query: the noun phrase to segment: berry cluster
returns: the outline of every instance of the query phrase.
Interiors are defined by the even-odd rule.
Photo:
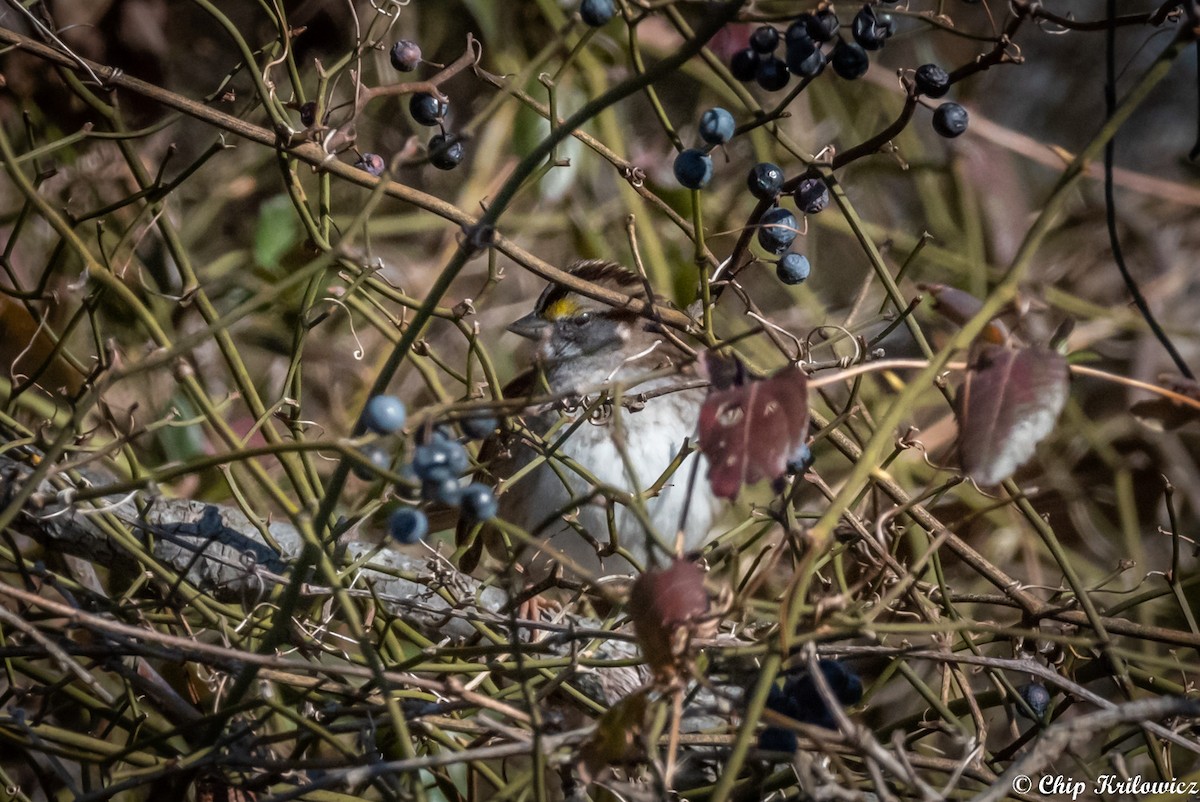
[[[800,722],[828,729],[837,729],[834,718],[817,688],[816,682],[809,672],[805,671],[786,678],[782,688],[772,688],[766,702],[767,708]],[[856,705],[863,697],[862,681],[839,660],[819,660],[819,668],[825,680],[836,699],[844,706]],[[769,725],[759,736],[759,748],[765,751],[794,753],[798,747],[797,737],[793,730]]]
[[[761,25],[750,34],[746,48],[735,53],[729,62],[732,75],[742,82],[755,82],[768,92],[786,88],[792,74],[806,80],[816,78],[828,63],[842,79],[855,80],[866,74],[870,63],[869,53],[881,50],[897,28],[891,15],[878,11],[875,4],[863,4],[850,23],[850,38],[845,37],[839,19],[831,6],[798,15],[782,34],[772,25]],[[780,282],[791,285],[802,283],[810,275],[811,265],[804,255],[789,251],[799,232],[795,215],[776,204],[761,217],[756,235],[760,247],[777,257],[776,272]],[[705,151],[690,149],[678,155],[675,165],[676,178],[685,186],[698,189],[711,179],[712,164]],[[750,193],[760,200],[777,201],[786,180],[780,167],[765,161],[752,168],[746,180]],[[817,214],[827,207],[831,197],[825,181],[817,176],[802,179],[793,191],[796,207],[805,215]],[[926,64],[914,72],[915,93],[938,99],[949,91],[952,76],[936,65]],[[933,114],[933,127],[941,136],[956,137],[967,129],[968,112],[957,103],[949,102],[940,105]],[[701,121],[701,137],[713,144],[706,131],[720,132],[715,109],[705,113]],[[783,59],[777,55],[781,42],[784,47]]]
[[[756,83],[766,91],[774,92],[786,88],[792,75],[805,79],[817,78],[828,63],[837,75],[846,80],[855,80],[866,74],[870,64],[869,53],[881,50],[897,28],[890,14],[878,12],[873,4],[864,4],[853,18],[850,27],[851,40],[841,34],[839,18],[831,7],[801,14],[789,25],[782,37],[773,25],[762,25],[751,33],[746,48],[735,53],[730,60],[730,71],[738,81]],[[968,117],[966,110],[956,102],[941,104],[934,114],[933,127],[940,135],[950,138],[958,136],[966,130]],[[949,75],[937,65],[925,64],[916,71],[915,83],[918,94],[937,99],[945,95],[951,83]],[[781,40],[784,44],[784,56],[781,60],[776,54]]]
[[[777,205],[766,212],[760,220],[757,238],[762,248],[779,257],[776,270],[779,280],[788,285],[800,284],[808,278],[811,266],[806,256],[789,250],[799,231],[797,220],[793,213]],[[783,171],[774,163],[764,162],[753,166],[747,177],[747,185],[750,192],[756,199],[777,201],[784,183]],[[807,215],[817,214],[827,207],[830,199],[828,188],[824,181],[818,178],[802,179],[793,194],[798,210]]]
[[[420,484],[420,500],[437,502],[459,507],[461,516],[468,522],[480,522],[494,517],[498,510],[498,503],[491,489],[480,483],[462,484],[461,477],[470,470],[470,458],[465,448],[445,426],[437,426],[426,432],[414,450],[411,464],[401,467],[401,473],[409,475]],[[402,429],[407,418],[404,403],[392,396],[380,395],[370,398],[363,413],[362,425],[368,431],[381,435],[394,435]],[[389,518],[389,532],[399,543],[414,544],[428,533],[428,519],[418,507],[405,505],[398,508]],[[466,418],[460,424],[467,438],[481,439],[491,434],[499,424],[493,416]],[[380,446],[372,444],[363,448],[362,454],[374,468],[388,469],[393,461],[390,454]],[[360,465],[354,471],[360,478],[370,479],[375,476],[371,469]]]
[[[947,95],[952,83],[951,76],[942,68],[934,64],[924,64],[915,71],[913,80],[914,88],[917,94],[936,99]],[[954,102],[947,102],[942,104],[935,110],[932,121],[933,129],[940,135],[947,138],[954,138],[965,132],[968,124],[968,114],[965,108]]]
[[[447,131],[444,124],[450,110],[449,101],[427,92],[418,92],[411,96],[409,102],[409,112],[414,121],[422,126],[439,128],[439,133],[433,135],[427,144],[427,151],[430,164],[441,170],[452,170],[462,162],[465,156],[465,148],[461,138]],[[389,52],[391,65],[399,72],[413,72],[423,63],[422,52],[418,44],[410,40],[399,40],[393,44]],[[363,153],[353,166],[377,177],[383,173],[385,162],[379,155],[372,153]],[[302,108],[302,122],[305,116]]]
[[[759,26],[749,37],[748,46],[734,55],[729,63],[734,78],[744,82],[755,82],[766,91],[777,91],[786,87],[792,75],[807,79],[816,78],[828,63],[841,78],[852,80],[862,77],[869,67],[868,51],[879,51],[895,31],[895,23],[890,15],[877,12],[872,4],[861,6],[851,25],[852,42],[842,37],[840,30],[840,21],[832,8],[825,8],[812,13],[803,13],[792,22],[781,37],[777,29],[770,25]],[[776,53],[781,40],[784,44],[784,58],[780,58]]]
[[[459,137],[446,131],[444,124],[450,108],[449,102],[427,92],[417,92],[410,97],[409,111],[414,121],[423,126],[439,128],[439,132],[428,141],[427,150],[430,162],[435,167],[442,170],[452,170],[463,161],[465,154],[463,143]],[[416,69],[422,61],[421,50],[417,44],[408,40],[400,40],[394,44],[390,51],[391,63],[400,72],[410,72]]]

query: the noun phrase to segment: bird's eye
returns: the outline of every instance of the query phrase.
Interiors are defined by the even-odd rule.
[[[589,323],[592,318],[592,314],[589,312],[585,312],[573,317],[572,320],[574,324],[581,327]]]

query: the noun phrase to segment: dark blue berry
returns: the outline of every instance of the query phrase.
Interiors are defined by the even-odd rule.
[[[370,467],[355,462],[351,469],[357,477],[365,481],[375,480],[377,473],[371,467],[383,470],[388,470],[392,461],[392,456],[389,450],[377,445],[372,444],[361,448],[360,454],[369,461]]]
[[[940,135],[947,138],[953,138],[959,136],[967,130],[969,117],[965,108],[955,102],[947,102],[940,105],[934,112],[932,121],[934,130]]]
[[[830,9],[824,9],[806,18],[805,21],[809,37],[818,42],[825,42],[830,40],[838,33],[839,21],[835,13]]]
[[[869,58],[865,50],[858,44],[840,40],[834,48],[830,58],[831,65],[836,74],[844,79],[853,80],[860,78],[865,75],[869,67]]]
[[[498,511],[498,503],[491,488],[479,483],[472,483],[463,490],[459,503],[462,515],[469,523],[484,521],[494,517]]]
[[[765,704],[766,708],[778,713],[794,718],[798,718],[797,707],[792,697],[784,692],[781,688],[773,685],[769,691],[768,697]]]
[[[764,162],[756,165],[750,170],[747,179],[748,189],[754,197],[761,200],[773,199],[780,193],[784,179],[783,171],[776,164]]]
[[[437,479],[455,478],[455,474],[449,466],[449,454],[435,443],[418,446],[414,451],[412,467],[414,472],[421,481],[431,481]]]
[[[428,520],[424,513],[417,508],[402,506],[392,513],[389,519],[389,534],[401,544],[410,545],[419,542],[428,532]]]
[[[700,137],[707,143],[713,145],[724,144],[732,138],[735,128],[735,122],[733,117],[725,108],[715,107],[705,111],[701,117],[699,127]]]
[[[486,438],[496,430],[499,424],[496,417],[488,415],[489,416],[479,416],[462,419],[459,423],[465,435],[469,438],[479,440]]]
[[[314,125],[316,121],[316,117],[317,105],[315,101],[309,101],[301,105],[300,110],[300,115],[301,123],[306,127],[310,127]]]
[[[774,52],[779,42],[779,33],[772,25],[763,25],[756,29],[751,35],[749,41],[749,46],[759,53],[768,55]]]
[[[823,180],[816,178],[807,178],[802,180],[795,191],[794,195],[798,208],[806,214],[816,214],[824,210],[828,206],[830,199],[828,188]]]
[[[808,31],[808,21],[813,15],[809,13],[804,13],[799,16],[788,27],[785,34],[785,45],[790,46],[796,43],[805,42],[811,43],[814,41]]]
[[[807,671],[786,681],[782,693],[789,698],[793,707],[786,714],[802,722],[831,729],[836,726],[832,713],[825,704],[813,678]],[[835,698],[844,706],[849,706],[861,701],[863,690],[861,680],[837,660],[819,660],[819,667]]]
[[[430,127],[438,125],[446,116],[449,105],[447,101],[440,100],[431,93],[419,92],[412,95],[409,102],[409,110],[415,121],[421,125]]]
[[[932,98],[941,98],[948,92],[951,84],[949,74],[942,68],[934,64],[924,64],[916,70],[914,80],[916,90],[920,94]]]
[[[890,16],[885,24],[881,22],[870,5],[864,5],[852,22],[852,34],[856,42],[867,51],[880,50],[891,33]]]
[[[861,679],[841,662],[836,660],[819,660],[819,666],[836,698],[842,704],[848,706],[856,704],[863,698],[863,688]]]
[[[673,169],[677,181],[683,186],[690,189],[701,189],[709,183],[713,174],[713,163],[711,157],[699,149],[687,149],[678,154],[674,160]]]
[[[447,478],[456,478],[469,468],[469,459],[464,448],[457,441],[445,440],[432,442],[416,447],[413,459],[413,470],[422,481],[439,480]]]
[[[470,457],[467,451],[461,444],[456,441],[449,441],[441,447],[448,451],[449,455],[449,466],[456,474],[461,475],[470,469]]]
[[[386,165],[384,160],[380,155],[373,153],[362,153],[354,165],[356,168],[367,172],[373,176],[378,177],[384,172]]]
[[[748,47],[732,55],[730,63],[730,70],[734,78],[742,82],[755,81],[761,60],[758,52]]]
[[[780,207],[774,207],[766,212],[759,221],[758,242],[766,250],[775,254],[783,254],[795,239],[798,233],[798,225],[795,216],[789,211]]]
[[[782,257],[776,267],[776,273],[779,280],[783,283],[789,285],[796,285],[805,281],[809,276],[811,269],[809,261],[804,255],[790,251]]]
[[[457,477],[451,477],[447,476],[426,480],[421,483],[421,496],[423,500],[440,502],[449,505],[457,505],[461,500],[463,489]]]
[[[615,16],[616,11],[613,0],[583,0],[580,5],[579,12],[584,22],[591,27],[601,27]]]
[[[1051,695],[1043,683],[1035,682],[1020,686],[1019,691],[1022,698],[1039,720],[1043,718],[1049,707],[1051,700]],[[1019,713],[1026,715],[1024,709],[1018,706]]]
[[[397,70],[403,72],[410,72],[415,70],[422,61],[422,49],[414,42],[410,40],[398,40],[390,50],[390,60],[393,67]]]
[[[794,731],[779,727],[768,726],[759,736],[758,747],[762,751],[794,754],[799,748],[798,736]]]
[[[761,60],[756,77],[756,83],[766,91],[777,91],[786,87],[790,78],[790,74],[784,61],[774,56],[770,56]]]
[[[363,414],[363,424],[368,430],[381,434],[391,434],[397,432],[403,427],[406,420],[406,410],[404,404],[398,398],[388,395],[378,395],[369,399]]]
[[[430,162],[435,167],[442,170],[452,170],[463,161],[465,154],[464,144],[455,135],[448,133],[440,133],[431,137],[427,146]]]
[[[814,456],[809,445],[805,443],[800,445],[787,461],[787,473],[799,475],[805,472],[811,467],[815,460]],[[786,256],[799,255],[797,254],[789,254]]]
[[[786,64],[790,72],[799,76],[809,78],[815,77],[822,72],[827,62],[826,56],[818,44],[809,39],[798,39],[794,41],[789,40],[786,50]]]

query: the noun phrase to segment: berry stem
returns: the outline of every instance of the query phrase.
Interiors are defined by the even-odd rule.
[[[694,254],[693,261],[697,268],[700,281],[700,299],[702,303],[702,317],[704,333],[707,341],[711,344],[716,342],[712,324],[712,297],[705,253],[702,207],[702,196],[699,190],[691,191],[693,232],[694,236]]]

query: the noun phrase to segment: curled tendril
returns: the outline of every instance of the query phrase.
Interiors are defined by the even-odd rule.
[[[804,337],[804,353],[806,360],[812,349],[812,338],[818,333],[827,330],[834,330],[843,333],[854,345],[855,351],[853,356],[846,366],[857,363],[863,359],[863,349],[858,337],[856,337],[846,328],[842,326],[833,324],[825,324],[814,328]]]
[[[391,18],[395,18],[399,16],[401,10],[409,4],[412,0],[385,0],[381,3],[375,0],[371,0],[371,7],[379,14]]]
[[[796,347],[797,351],[795,355],[788,354],[789,361],[797,363],[802,362],[801,355],[807,353],[806,346],[793,334],[764,316],[753,311],[747,311],[746,315],[755,320],[763,326],[771,329],[791,340]]]
[[[662,340],[656,339],[649,347],[624,359],[605,379],[605,383],[611,382],[622,367],[650,355],[662,345]]]
[[[134,490],[126,494],[119,499],[108,504],[100,506],[87,508],[81,508],[75,511],[85,516],[91,516],[105,514],[121,507],[133,500],[139,491]]]
[[[615,411],[614,406],[611,401],[604,401],[596,406],[589,412],[587,420],[591,425],[602,426],[606,424],[613,418]]]
[[[346,312],[351,334],[355,342],[357,347],[352,353],[355,361],[361,361],[365,355],[365,349],[360,339],[357,334],[353,321],[353,317],[348,306],[342,300],[329,296],[325,296],[322,300],[338,305]]]
[[[1071,33],[1071,29],[1059,23],[1040,17],[1035,20],[1035,24],[1044,34],[1059,36]],[[1073,19],[1072,15],[1068,14],[1067,19]]]
[[[1005,52],[1013,63],[1023,63],[1024,59],[1022,54],[1022,50],[1019,44],[1005,37]]]

